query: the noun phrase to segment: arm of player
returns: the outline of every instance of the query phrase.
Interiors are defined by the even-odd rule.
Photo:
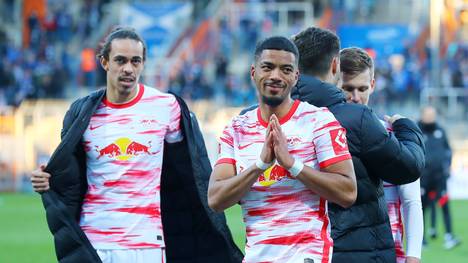
[[[423,235],[423,217],[421,200],[420,191],[420,183],[419,179],[412,183],[407,184],[399,186],[399,194],[400,200],[403,206],[403,216],[405,231],[405,235],[407,247],[406,252],[408,258],[413,257],[419,259],[421,258],[421,254]]]
[[[259,176],[263,171],[254,164],[241,173],[236,175],[235,165],[222,163],[215,166],[210,178],[208,190],[208,204],[215,212],[221,212],[239,202],[242,197],[249,191],[251,187],[257,180]]]
[[[311,190],[320,196],[345,208],[349,207],[355,202],[357,195],[357,188],[355,174],[353,164],[351,159],[340,161],[326,167],[321,170],[316,170],[310,167],[304,165],[302,171],[297,175],[297,179],[299,180]],[[273,115],[271,120],[273,137],[274,153],[279,164],[288,170],[293,166],[295,159],[290,154],[288,150],[286,137],[282,131],[277,117]]]
[[[236,168],[234,164],[224,163],[216,164],[211,175],[208,190],[208,204],[214,211],[221,212],[239,202],[242,197],[249,191],[251,187],[257,180],[264,170],[259,168],[255,163],[241,173],[236,175]],[[272,163],[275,158],[273,150],[271,129],[269,124],[266,132],[265,141],[260,156],[260,160],[265,163]]]
[[[45,172],[44,171],[45,165],[41,165],[38,170],[34,170],[31,174],[31,181],[34,191],[40,193],[47,191],[50,187],[49,184],[50,174]]]

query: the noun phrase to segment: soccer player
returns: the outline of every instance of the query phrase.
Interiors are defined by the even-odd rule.
[[[397,263],[419,263],[421,256],[421,250],[423,235],[423,218],[420,193],[420,185],[419,180],[411,183],[398,186],[387,182],[383,182],[385,198],[387,202],[388,213],[394,241],[397,259]],[[374,65],[373,60],[365,50],[355,47],[342,49],[340,52],[340,67],[341,71],[340,78],[341,79],[339,87],[345,92],[346,96],[347,102],[368,105],[369,99],[375,88],[374,69]],[[392,132],[391,127],[387,122],[382,121],[382,124],[386,127],[389,132]],[[403,246],[403,234],[405,237],[407,246],[406,255]]]
[[[436,227],[436,203],[441,207],[442,211],[445,230],[444,245],[445,249],[452,249],[461,243],[455,236],[452,231],[452,224],[451,215],[449,207],[449,197],[447,191],[447,181],[450,175],[450,169],[452,154],[451,148],[445,131],[437,122],[437,113],[434,107],[430,106],[425,106],[421,112],[421,119],[418,123],[425,137],[426,151],[426,165],[421,180],[421,184],[423,212],[427,211],[428,205],[431,209],[431,226],[428,231],[432,239],[437,236],[435,225]]]
[[[404,184],[412,182],[418,179],[424,166],[424,146],[421,132],[415,123],[406,118],[396,115],[389,119],[394,132],[388,133],[375,115],[367,106],[347,103],[343,92],[335,86],[339,78],[340,70],[339,54],[340,50],[340,40],[333,32],[315,27],[308,27],[292,38],[298,48],[300,56],[299,65],[301,76],[296,86],[292,92],[292,97],[305,101],[317,106],[328,108],[347,131],[347,139],[355,170],[358,192],[357,200],[350,208],[344,208],[330,202],[329,211],[332,229],[331,234],[334,241],[333,256],[333,263],[349,263],[378,262],[395,263],[396,255],[382,185],[382,180],[397,184]]]
[[[141,37],[133,29],[119,28],[108,35],[99,55],[100,62],[107,74],[107,89],[102,89],[74,102],[65,116],[61,142],[47,165],[33,172],[31,180],[35,191],[41,192],[50,228],[54,235],[57,257],[60,262],[110,262],[115,263],[178,262],[240,262],[242,255],[233,242],[222,214],[213,214],[207,206],[206,195],[210,166],[203,140],[195,119],[181,99],[139,83],[146,57],[146,47]]]
[[[326,108],[319,108],[309,104],[291,99],[290,93],[298,78],[298,49],[289,39],[282,37],[270,37],[258,43],[255,52],[255,59],[251,69],[251,78],[255,83],[259,96],[259,106],[236,117],[226,126],[220,139],[219,157],[211,176],[208,194],[209,205],[216,211],[221,211],[240,202],[243,212],[247,235],[244,262],[330,262],[333,248],[327,209],[328,200],[345,207],[352,205],[356,197],[356,187],[354,171],[347,146],[345,131]]]

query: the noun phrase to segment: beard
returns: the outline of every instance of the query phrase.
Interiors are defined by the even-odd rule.
[[[280,97],[276,97],[272,96],[270,97],[268,96],[262,95],[261,98],[262,102],[271,107],[276,107],[280,105],[284,100],[286,98]]]

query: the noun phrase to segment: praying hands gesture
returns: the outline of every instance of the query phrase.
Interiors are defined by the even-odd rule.
[[[294,162],[294,158],[290,154],[288,150],[288,146],[286,136],[282,131],[281,126],[278,119],[275,114],[271,115],[269,122],[270,134],[266,136],[271,138],[273,146],[273,152],[279,164],[285,169],[289,169],[293,166]],[[268,128],[267,131],[268,134]]]

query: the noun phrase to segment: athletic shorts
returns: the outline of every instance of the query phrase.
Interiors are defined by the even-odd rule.
[[[166,263],[166,259],[165,252],[164,248],[158,248],[154,249],[153,248],[149,249],[102,249],[96,250],[100,258],[103,263],[162,263]]]

